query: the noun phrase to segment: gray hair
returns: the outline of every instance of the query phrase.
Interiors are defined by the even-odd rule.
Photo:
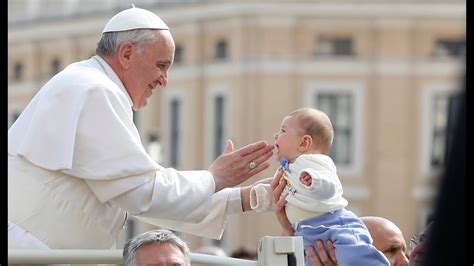
[[[156,40],[159,38],[157,34],[155,34],[155,30],[149,29],[135,29],[137,30],[132,30],[116,32],[108,32],[103,34],[101,38],[97,44],[96,50],[96,54],[103,57],[110,56],[114,55],[117,51],[120,45],[124,42],[128,41],[132,43],[137,45],[140,52],[143,51],[143,47],[146,42]]]
[[[176,246],[180,249],[183,254],[185,259],[186,265],[190,265],[190,251],[186,243],[171,231],[164,229],[159,229],[146,232],[136,236],[126,242],[123,251],[123,266],[136,266],[136,253],[139,248],[144,245],[154,243],[169,243]]]

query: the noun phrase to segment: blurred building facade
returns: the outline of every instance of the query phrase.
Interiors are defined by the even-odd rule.
[[[227,138],[232,139],[236,148],[261,139],[273,142],[273,136],[279,129],[282,118],[292,110],[305,106],[312,106],[327,112],[335,127],[335,138],[331,153],[336,163],[350,209],[359,215],[374,215],[386,217],[400,226],[408,243],[411,235],[421,230],[435,198],[449,131],[449,117],[464,75],[466,8],[466,1],[393,1],[387,0],[369,1],[154,1],[132,1],[137,6],[156,12],[170,26],[176,45],[175,62],[169,74],[168,86],[155,91],[144,110],[135,113],[135,120],[145,146],[162,165],[184,170],[205,169],[222,152]],[[131,6],[129,1],[91,1],[69,0],[57,1],[8,0],[8,127],[12,124],[31,99],[46,81],[70,63],[88,58],[93,55],[103,27],[113,14]],[[279,235],[281,230],[274,214],[245,213],[230,219],[222,240],[215,241],[184,234],[192,249],[204,245],[219,245],[229,253],[240,247],[255,249],[260,238],[266,235]],[[123,239],[153,227],[131,218]],[[273,159],[271,167],[244,184],[272,176],[278,165]]]

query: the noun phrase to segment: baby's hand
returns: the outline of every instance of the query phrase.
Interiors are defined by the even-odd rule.
[[[300,178],[299,178],[302,183],[307,186],[311,186],[312,182],[311,174],[310,176],[307,172],[303,172],[302,174],[301,172]]]

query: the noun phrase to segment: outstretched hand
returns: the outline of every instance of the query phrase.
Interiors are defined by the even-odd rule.
[[[267,161],[273,154],[273,145],[269,144],[265,141],[260,141],[246,146],[234,151],[232,140],[228,140],[226,148],[222,154],[213,162],[209,168],[209,170],[213,176],[215,181],[215,193],[227,187],[232,187],[245,181],[249,178],[271,166]],[[255,167],[251,168],[251,163],[255,163]]]

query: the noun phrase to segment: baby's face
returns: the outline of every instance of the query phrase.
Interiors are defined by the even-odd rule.
[[[301,153],[297,150],[300,144],[303,136],[303,132],[296,117],[292,116],[288,116],[283,119],[279,132],[274,135],[275,145],[277,149],[276,158],[279,161],[282,157],[286,157],[290,162],[294,162],[294,161]]]

